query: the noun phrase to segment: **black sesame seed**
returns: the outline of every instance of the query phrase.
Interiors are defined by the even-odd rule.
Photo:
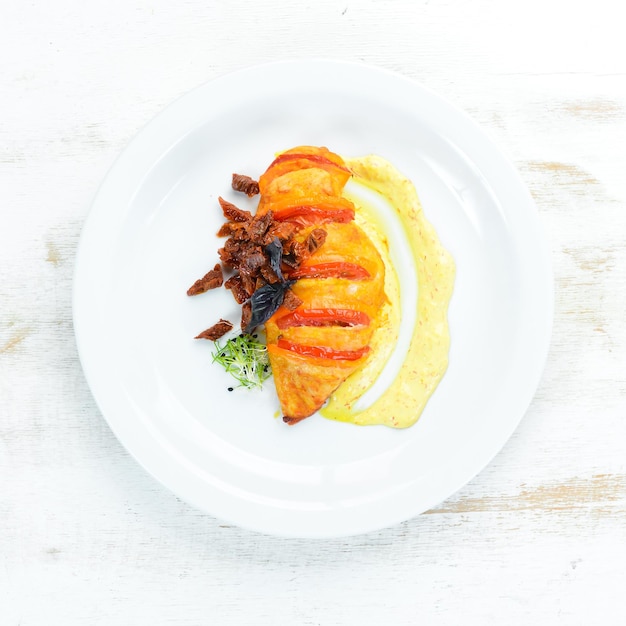
[[[235,389],[232,387],[228,387],[228,391],[231,392]]]

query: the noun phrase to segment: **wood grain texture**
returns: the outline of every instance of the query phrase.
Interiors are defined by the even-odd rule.
[[[607,0],[573,3],[556,0],[516,3],[491,0],[318,1],[314,3],[135,0],[95,3],[5,0],[0,7],[0,472],[0,625],[100,624],[305,624],[626,624],[626,546],[626,48],[618,3]],[[74,342],[71,312],[73,262],[80,231],[91,200],[111,163],[136,132],[168,103],[208,79],[250,64],[284,58],[318,56],[368,62],[415,78],[467,111],[494,139],[516,165],[534,197],[551,241],[556,282],[553,341],[541,386],[517,432],[486,469],[458,493],[421,517],[365,536],[325,541],[284,540],[246,532],[191,509],[148,477],[121,447],[98,412],[83,376]]]

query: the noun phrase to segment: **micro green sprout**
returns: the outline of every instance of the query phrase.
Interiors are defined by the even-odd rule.
[[[236,337],[228,339],[222,344],[219,340],[215,342],[215,347],[213,353],[213,362],[221,365],[225,370],[239,382],[238,387],[243,387],[249,389],[261,388],[263,384],[271,375],[269,360],[266,345],[258,340],[256,336],[248,334],[241,334]]]

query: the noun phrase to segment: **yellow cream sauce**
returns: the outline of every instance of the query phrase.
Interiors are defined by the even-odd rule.
[[[450,339],[447,317],[448,304],[452,294],[455,275],[455,266],[452,257],[442,245],[433,227],[425,218],[415,187],[393,165],[381,157],[369,156],[344,160],[355,176],[353,181],[381,195],[391,207],[402,227],[415,268],[417,279],[417,294],[412,332],[403,347],[398,344],[403,313],[400,286],[389,248],[389,233],[385,220],[377,209],[360,196],[346,193],[356,206],[356,222],[365,231],[376,246],[385,264],[385,290],[388,301],[381,310],[370,346],[372,350],[364,366],[354,373],[336,390],[320,413],[326,418],[363,425],[383,424],[395,428],[407,428],[416,422],[447,368]],[[394,350],[404,350],[405,354],[396,376],[381,394],[368,406],[362,406],[363,395],[376,383],[388,364]]]

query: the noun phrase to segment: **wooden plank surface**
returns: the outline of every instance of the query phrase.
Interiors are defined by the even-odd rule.
[[[143,624],[626,624],[626,46],[618,2],[412,0],[308,3],[137,0],[96,3],[5,0],[0,7],[0,612],[2,625]],[[518,167],[536,201],[551,242],[556,283],[553,339],[542,383],[520,428],[487,468],[460,492],[420,517],[366,536],[322,541],[276,539],[237,529],[187,506],[145,474],[118,443],[95,406],[78,361],[71,319],[72,271],[77,242],[91,200],[114,159],[143,124],[175,98],[217,75],[255,63],[297,56],[365,61],[417,79],[468,112],[497,142]]]

